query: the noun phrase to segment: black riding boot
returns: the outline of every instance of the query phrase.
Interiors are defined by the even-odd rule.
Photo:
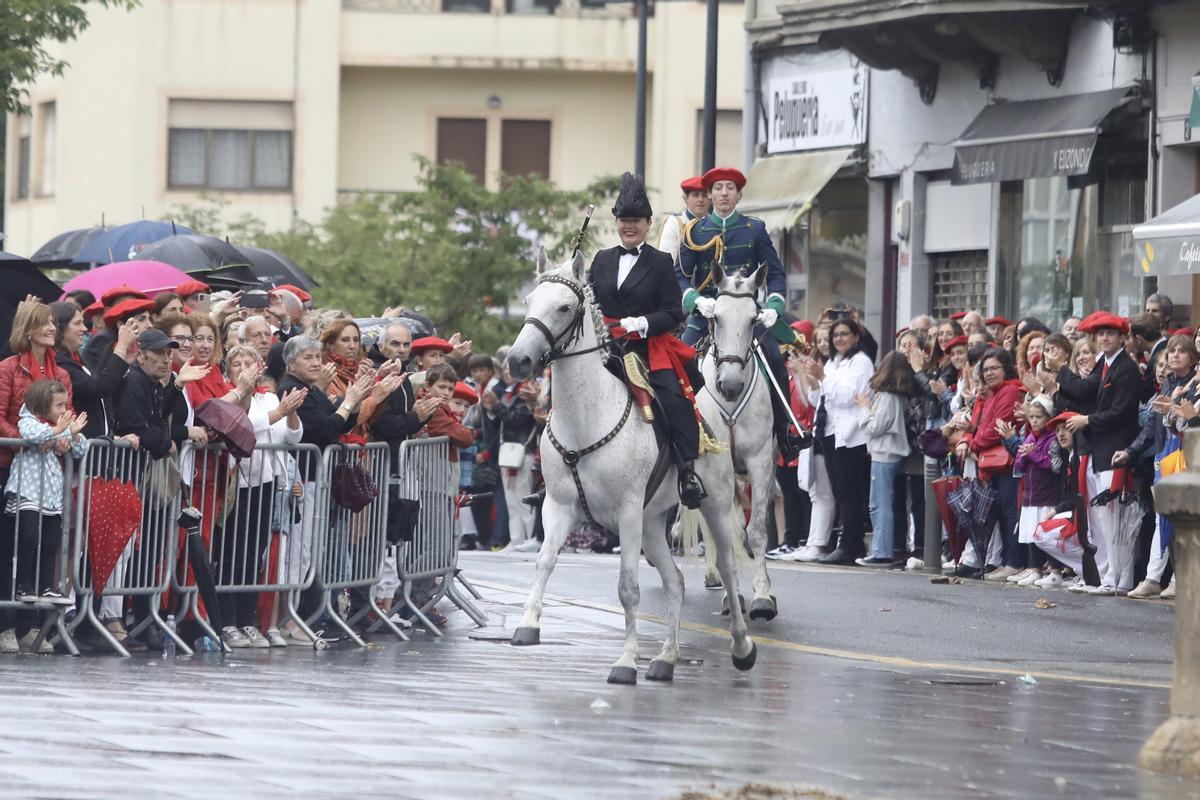
[[[697,509],[707,496],[705,488],[699,477],[694,471],[694,461],[681,461],[678,465],[679,489],[680,500],[683,505],[691,509]]]

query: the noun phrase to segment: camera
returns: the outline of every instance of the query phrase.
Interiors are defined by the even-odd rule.
[[[268,292],[261,290],[251,290],[244,293],[241,299],[241,306],[250,309],[264,309],[269,306],[270,298]]]

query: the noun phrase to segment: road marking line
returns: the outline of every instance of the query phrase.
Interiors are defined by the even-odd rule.
[[[1070,681],[1113,686],[1161,689],[1171,689],[1171,683],[1105,677],[1065,672],[1032,671],[1001,667],[988,667],[949,662],[925,661],[858,651],[809,645],[754,634],[752,638],[757,644],[806,654],[851,660],[908,669],[918,669],[993,675],[1005,675],[1019,677],[1027,674],[1039,679]],[[545,593],[544,599],[578,607],[625,616],[622,607]],[[697,623],[681,621],[681,629],[727,639],[730,631],[723,628]],[[526,596],[528,589],[472,578],[473,585]],[[668,619],[658,615],[639,613],[638,619],[665,625]]]

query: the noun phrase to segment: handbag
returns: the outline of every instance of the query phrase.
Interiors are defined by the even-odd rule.
[[[1004,445],[1000,444],[981,450],[977,456],[977,466],[979,470],[990,474],[1001,473],[1012,469],[1014,462],[1013,456]]]
[[[490,460],[475,464],[471,487],[476,493],[492,491],[499,486],[501,478],[499,466]]]
[[[331,484],[331,496],[335,503],[353,513],[357,513],[368,506],[381,492],[371,477],[360,465],[341,463],[334,467]]]
[[[389,492],[386,538],[390,545],[413,541],[420,511],[420,504],[418,500],[399,497],[398,487],[393,487]]]
[[[143,492],[151,499],[164,506],[172,504],[179,495],[182,483],[180,471],[176,459],[169,456],[157,459],[152,459],[145,471]]]
[[[503,468],[514,469],[519,469],[523,464],[528,445],[534,438],[536,431],[535,425],[525,442],[505,442],[501,444],[498,453],[498,465]]]
[[[915,444],[917,450],[927,457],[939,461],[945,458],[949,452],[949,442],[939,429],[931,428],[922,431],[917,435]]]

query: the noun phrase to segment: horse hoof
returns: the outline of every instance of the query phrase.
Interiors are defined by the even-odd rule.
[[[728,595],[724,595],[722,603],[722,608],[721,612],[723,616],[729,616],[730,610],[728,599]],[[744,596],[739,593],[738,597],[741,610],[744,615],[746,612],[746,605]]]
[[[775,596],[771,596],[766,598],[755,598],[752,602],[749,613],[750,620],[760,620],[769,621],[775,618],[778,614],[777,601]]]
[[[655,681],[668,682],[673,680],[674,664],[670,662],[655,659],[650,662],[646,675],[647,680]]]
[[[722,589],[723,585],[720,578],[718,577],[706,575],[704,582],[704,588],[708,590],[715,590]]]
[[[751,641],[751,651],[743,658],[739,658],[735,653],[732,657],[732,663],[737,670],[745,672],[749,670],[755,665],[757,654],[757,649],[755,644]]]
[[[616,666],[612,668],[606,682],[610,684],[627,685],[635,685],[637,682],[637,672],[635,667]]]
[[[518,627],[514,632],[511,642],[512,646],[530,646],[540,644],[540,629],[533,627]]]

